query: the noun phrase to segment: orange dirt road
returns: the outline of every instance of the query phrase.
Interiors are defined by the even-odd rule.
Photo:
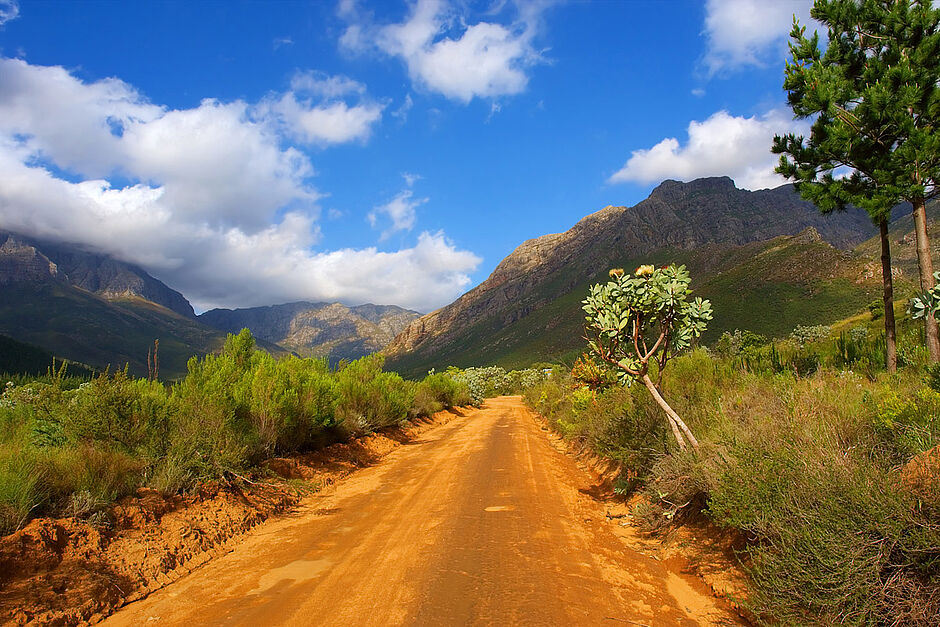
[[[694,581],[669,572],[662,563],[631,550],[614,536],[604,505],[587,495],[592,479],[568,457],[554,449],[518,396],[488,399],[482,408],[424,435],[421,441],[400,447],[375,466],[354,473],[327,495],[313,497],[293,513],[260,526],[232,551],[143,600],[128,605],[107,620],[106,625],[339,625],[346,627],[365,625],[692,625],[738,624]]]

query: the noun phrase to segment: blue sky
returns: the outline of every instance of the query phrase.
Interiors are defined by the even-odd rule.
[[[73,241],[141,265],[192,300],[197,309],[258,305],[304,299],[397,304],[429,312],[482,281],[523,240],[562,230],[609,204],[635,205],[661,180],[728,174],[744,189],[777,186],[769,144],[774,133],[803,128],[792,120],[780,87],[791,15],[807,20],[810,3],[754,0],[581,2],[420,0],[416,2],[0,2],[0,226],[35,236]]]

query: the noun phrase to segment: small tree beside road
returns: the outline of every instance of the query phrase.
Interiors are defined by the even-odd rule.
[[[666,266],[658,269],[651,265],[639,266],[632,277],[621,269],[611,270],[609,283],[593,285],[582,307],[586,315],[587,340],[593,353],[604,361],[616,367],[621,383],[630,385],[634,380],[641,381],[665,413],[680,449],[686,449],[686,440],[697,450],[698,442],[689,428],[667,402],[659,389],[664,368],[671,357],[691,345],[692,341],[703,333],[712,315],[710,302],[697,297],[691,299],[690,276],[685,266]],[[654,383],[648,372],[652,363],[657,365],[658,382]]]

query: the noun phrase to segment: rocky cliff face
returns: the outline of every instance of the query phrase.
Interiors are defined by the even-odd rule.
[[[0,232],[0,283],[41,283],[51,281],[63,281],[109,300],[128,298],[140,298],[162,306],[188,318],[195,318],[192,306],[180,293],[170,288],[137,266],[119,261],[107,256],[86,251],[72,245],[38,241],[7,232]]]
[[[14,236],[0,234],[0,285],[22,282],[30,282],[35,283],[64,281],[65,277],[60,276],[57,265],[44,255],[35,247]]]
[[[396,306],[365,305],[350,307],[337,303],[296,302],[281,305],[232,310],[216,309],[201,314],[198,319],[209,326],[234,334],[244,328],[249,328],[256,337],[279,345],[303,356],[326,357],[335,362],[341,359],[354,359],[370,353],[380,351],[419,314]]]
[[[461,332],[471,327],[501,330],[522,320],[541,307],[570,293],[572,289],[618,261],[643,257],[662,250],[690,251],[712,244],[737,246],[801,232],[811,227],[827,242],[839,248],[850,248],[877,233],[866,213],[857,209],[823,216],[813,204],[803,201],[790,185],[754,192],[737,189],[727,176],[685,182],[667,181],[655,189],[647,199],[632,207],[607,207],[582,219],[565,233],[547,235],[524,242],[498,265],[488,279],[453,303],[413,321],[386,349],[391,365],[424,359],[424,365],[446,359],[448,354],[459,350]]]

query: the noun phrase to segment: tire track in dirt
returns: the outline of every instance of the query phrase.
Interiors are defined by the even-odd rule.
[[[603,624],[670,625],[737,624],[737,620],[702,589],[668,571],[663,564],[628,548],[610,532],[603,504],[588,496],[592,480],[572,460],[555,449],[517,396],[491,399],[464,419],[431,431],[420,440],[392,451],[381,464],[356,472],[327,495],[314,498],[294,513],[256,528],[236,549],[147,598],[127,606],[105,622],[113,626],[153,623],[168,625],[387,625],[496,624],[593,625]]]

